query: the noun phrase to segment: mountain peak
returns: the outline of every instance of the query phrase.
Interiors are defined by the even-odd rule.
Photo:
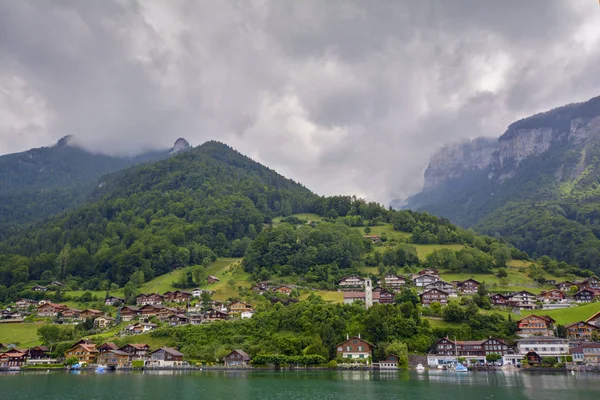
[[[73,146],[74,142],[74,136],[72,135],[67,135],[58,140],[58,141],[55,145],[55,147],[64,147]]]
[[[187,140],[183,138],[178,138],[169,152],[169,154],[174,154],[187,150],[191,148],[191,146]]]

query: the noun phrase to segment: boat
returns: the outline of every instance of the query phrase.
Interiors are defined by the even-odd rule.
[[[95,370],[96,373],[104,373],[105,371],[105,370],[104,366],[100,365],[99,364]]]
[[[454,367],[454,371],[457,372],[468,372],[468,368],[463,365],[459,363]]]
[[[422,364],[418,364],[416,367],[416,371],[417,371],[421,372],[425,370],[425,369]]]

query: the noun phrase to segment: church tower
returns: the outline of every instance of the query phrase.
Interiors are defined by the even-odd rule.
[[[367,309],[371,307],[373,304],[373,292],[372,283],[371,279],[367,278],[366,280],[365,278],[365,304]]]

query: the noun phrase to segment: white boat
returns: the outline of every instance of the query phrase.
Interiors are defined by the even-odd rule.
[[[456,363],[455,369],[454,367],[455,372],[468,372],[468,368],[463,365],[459,363],[457,365]]]
[[[416,367],[416,371],[419,371],[420,372],[425,370],[424,366],[422,364],[418,364]]]

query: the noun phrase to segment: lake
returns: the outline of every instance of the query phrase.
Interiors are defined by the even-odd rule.
[[[598,399],[600,395],[600,375],[586,374],[569,375],[565,374],[538,374],[514,372],[474,372],[463,374],[446,371],[434,371],[421,373],[401,371],[325,371],[321,372],[297,371],[276,372],[272,371],[196,371],[192,372],[166,371],[132,372],[109,372],[102,374],[91,372],[73,373],[54,371],[48,372],[0,373],[0,399],[23,400],[101,400],[208,399],[223,400],[246,399],[283,399],[287,400],[304,399],[324,400],[339,399],[349,400],[360,399],[430,399],[434,400],[455,399],[467,400],[474,399],[504,400],[529,399],[563,400],[578,399]]]

